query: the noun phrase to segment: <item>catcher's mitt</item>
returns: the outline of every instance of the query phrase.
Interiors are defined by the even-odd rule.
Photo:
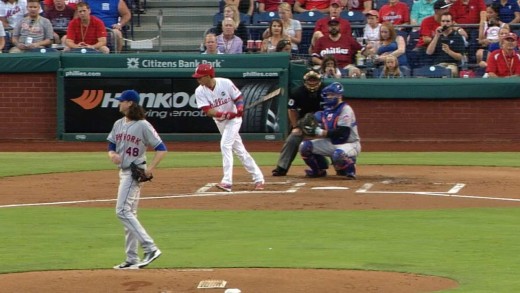
[[[132,176],[132,178],[138,182],[143,182],[150,181],[153,177],[152,175],[148,176],[146,174],[145,169],[139,167],[134,163],[132,162],[130,165]]]
[[[311,136],[315,136],[315,132],[318,125],[317,121],[315,119],[313,114],[312,113],[308,113],[304,115],[304,117],[298,120],[298,126],[302,131],[304,135]]]

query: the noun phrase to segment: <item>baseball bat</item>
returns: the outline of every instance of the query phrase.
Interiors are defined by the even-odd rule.
[[[250,109],[260,104],[277,96],[281,94],[283,89],[279,88],[275,90],[274,90],[271,92],[262,97],[253,103],[250,104],[245,107],[246,111],[248,109]]]

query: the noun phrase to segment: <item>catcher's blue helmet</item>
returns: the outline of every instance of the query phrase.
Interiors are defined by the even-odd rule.
[[[344,90],[342,85],[338,82],[335,82],[323,88],[323,89],[321,93],[322,101],[322,105],[326,108],[331,108],[337,105],[339,100],[342,99],[343,94]]]

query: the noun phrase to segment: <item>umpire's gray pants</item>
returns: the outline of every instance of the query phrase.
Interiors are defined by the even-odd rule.
[[[300,143],[303,141],[303,135],[299,134],[290,133],[285,142],[280,153],[279,160],[278,158],[277,166],[284,169],[288,171],[298,152]]]

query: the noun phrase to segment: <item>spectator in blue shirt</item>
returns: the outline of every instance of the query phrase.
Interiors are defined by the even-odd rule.
[[[124,27],[128,24],[131,18],[131,13],[129,9],[124,0],[83,0],[83,2],[87,2],[91,9],[91,15],[95,16],[101,19],[107,28],[111,29],[115,36],[116,42],[116,52],[121,52],[123,44],[123,35],[122,31]]]
[[[494,3],[499,3],[500,5],[499,16],[500,21],[510,24],[516,23],[520,23],[520,8],[516,0],[495,0]]]

